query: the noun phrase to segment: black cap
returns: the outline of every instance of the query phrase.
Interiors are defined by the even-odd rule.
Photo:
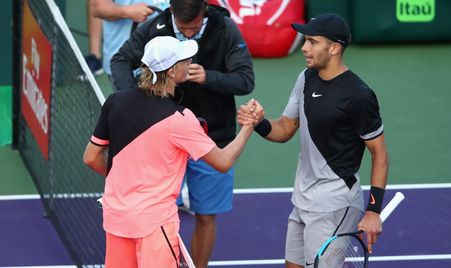
[[[344,46],[348,46],[351,42],[351,34],[350,29],[346,21],[340,16],[336,14],[332,13],[327,13],[325,14],[321,14],[310,19],[307,24],[292,24],[292,27],[297,31],[305,35],[318,36],[323,36],[335,42],[337,42]]]

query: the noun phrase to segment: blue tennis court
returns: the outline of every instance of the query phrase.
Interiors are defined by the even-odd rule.
[[[387,192],[385,200],[390,200],[397,190],[403,192],[406,198],[387,220],[384,224],[384,231],[374,249],[374,253],[370,258],[370,267],[419,267],[438,268],[451,267],[451,215],[451,184],[416,184],[391,186]],[[291,188],[274,188],[272,189],[243,189],[235,191],[234,208],[231,212],[218,216],[218,236],[210,267],[266,267],[270,268],[283,267],[284,245],[287,217],[291,209],[290,198]],[[0,211],[2,226],[0,233],[0,267],[21,267],[25,266],[42,267],[74,267],[67,253],[49,221],[44,218],[41,203],[37,196],[4,196],[0,201]],[[195,220],[189,213],[181,212],[181,234],[188,245]]]

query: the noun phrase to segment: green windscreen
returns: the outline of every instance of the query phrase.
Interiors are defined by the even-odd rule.
[[[12,137],[12,93],[11,86],[0,86],[0,146],[11,143]]]

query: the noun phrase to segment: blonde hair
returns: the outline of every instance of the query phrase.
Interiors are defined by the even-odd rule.
[[[169,97],[170,94],[166,90],[168,86],[175,87],[175,83],[168,78],[168,73],[169,69],[160,72],[156,72],[157,80],[155,84],[152,83],[153,78],[154,74],[147,66],[142,66],[142,72],[138,80],[138,87],[149,95],[154,95],[164,97]]]

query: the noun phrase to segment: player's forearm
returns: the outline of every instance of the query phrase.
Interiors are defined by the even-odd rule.
[[[225,164],[224,168],[222,172],[224,172],[231,168],[234,164],[244,149],[246,144],[246,143],[250,137],[253,131],[253,127],[249,126],[243,126],[235,139],[225,147],[222,149],[225,162]]]
[[[266,136],[264,138],[270,141],[282,143],[289,141],[292,138],[299,126],[299,121],[295,120],[286,120],[285,121],[283,117],[277,120],[269,120],[271,124],[271,132]]]
[[[217,147],[213,149],[206,155],[202,159],[207,162],[210,166],[223,173],[228,171],[234,164],[240,155],[244,148],[246,143],[251,135],[253,131],[253,126],[243,126],[235,139],[225,147],[221,149]]]
[[[84,163],[87,165],[96,172],[102,175],[106,176],[107,172],[108,156],[106,147],[101,147],[94,145],[90,142],[87,146],[84,153],[83,158]]]
[[[94,0],[92,1],[91,2],[91,11],[93,15],[94,16],[101,19],[105,20],[114,21],[116,20],[128,18],[127,7],[125,6],[118,5],[113,2],[110,0]]]
[[[95,157],[90,157],[92,158],[86,157],[84,157],[84,161],[86,165],[87,165],[93,170],[97,173],[101,175],[106,176],[107,170],[107,157],[106,153],[102,153],[102,154]]]
[[[87,165],[97,173],[103,176],[106,176],[107,172],[107,166],[106,161],[101,160],[99,159],[98,161],[92,162],[89,164]]]

